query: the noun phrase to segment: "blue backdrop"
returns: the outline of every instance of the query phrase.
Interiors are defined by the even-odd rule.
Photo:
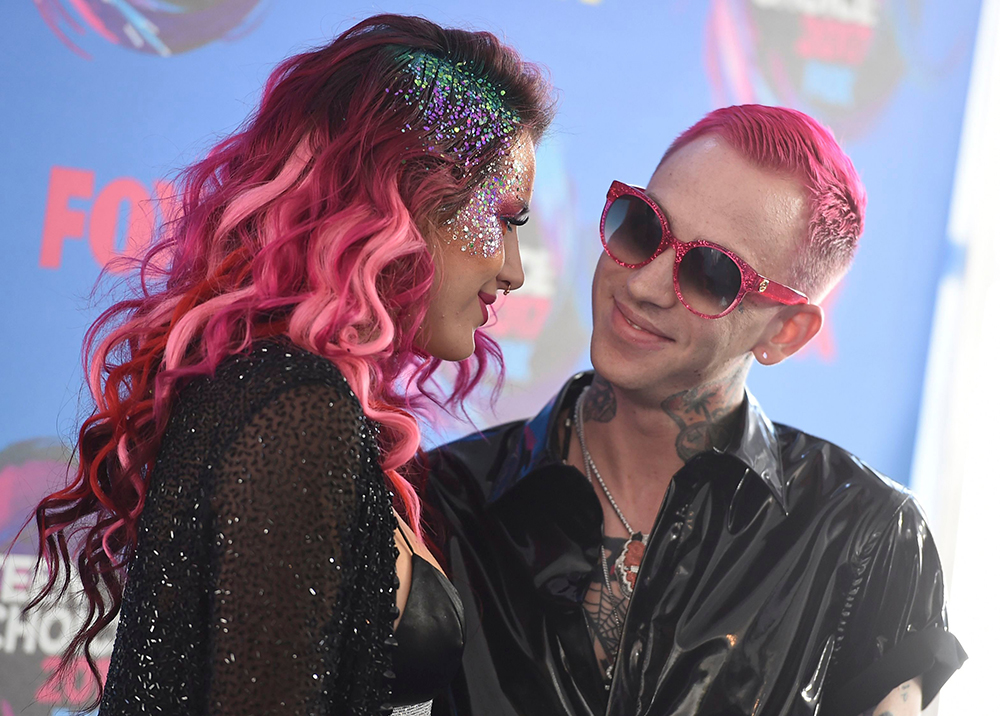
[[[42,489],[64,477],[65,450],[85,409],[79,357],[83,332],[107,297],[88,298],[101,266],[113,254],[142,244],[169,205],[154,211],[148,199],[169,193],[169,176],[239,124],[254,106],[269,70],[284,56],[327,40],[368,14],[385,11],[421,14],[446,24],[492,30],[548,69],[562,96],[554,132],[540,149],[534,218],[522,240],[527,284],[503,303],[494,333],[502,341],[511,380],[493,421],[526,415],[537,409],[573,370],[587,366],[590,278],[600,247],[596,226],[610,180],[644,183],[672,138],[715,106],[750,101],[797,106],[830,124],[854,160],[869,191],[869,212],[858,258],[847,280],[827,301],[829,325],[805,354],[772,369],[754,368],[750,384],[770,416],[835,441],[901,482],[908,482],[937,279],[962,257],[946,253],[945,229],[979,7],[978,0],[691,0],[508,0],[371,3],[267,0],[19,0],[9,3],[1,26],[0,208],[4,217],[0,289],[3,300],[0,376],[0,548],[5,549]],[[92,686],[81,671],[74,683],[40,690],[41,678],[74,625],[72,609],[51,610],[29,620],[20,618],[31,544],[22,538],[0,572],[0,714],[53,713],[82,702]],[[459,429],[445,424],[437,436]]]

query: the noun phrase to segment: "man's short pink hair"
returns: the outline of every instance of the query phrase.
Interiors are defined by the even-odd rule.
[[[865,189],[851,161],[837,143],[831,131],[804,113],[788,108],[757,105],[737,105],[713,111],[675,139],[661,161],[661,165],[675,152],[698,138],[716,134],[756,166],[796,176],[801,180],[809,198],[809,234],[805,239],[788,278],[790,284],[808,295],[811,300],[818,300],[846,273],[853,259],[862,230],[867,199]]]

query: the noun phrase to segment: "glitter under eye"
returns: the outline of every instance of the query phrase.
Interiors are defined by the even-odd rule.
[[[476,190],[472,198],[447,223],[449,243],[462,242],[461,250],[476,256],[494,257],[502,248],[505,229],[499,217],[501,204],[512,198],[522,204],[526,204],[530,191],[529,159],[533,149],[527,138],[521,138],[510,151],[504,153],[488,167],[488,177]]]

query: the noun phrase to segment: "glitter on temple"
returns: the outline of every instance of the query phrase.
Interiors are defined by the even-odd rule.
[[[500,218],[500,208],[505,198],[511,198],[526,205],[531,189],[528,173],[529,155],[533,150],[526,138],[522,138],[489,166],[487,178],[477,188],[470,200],[460,208],[454,217],[444,223],[450,229],[451,242],[460,241],[462,251],[488,258],[494,256],[500,251],[507,228]]]
[[[503,198],[513,194],[522,200],[530,191],[526,181],[525,151],[533,151],[521,141],[516,142],[520,118],[504,101],[505,91],[471,70],[465,62],[457,62],[430,53],[408,51],[404,56],[404,85],[394,92],[407,105],[418,107],[421,122],[416,128],[406,124],[402,131],[417,131],[428,152],[453,159],[468,168],[487,148],[499,145],[497,156],[485,169],[486,178],[469,201],[446,224],[450,229],[448,243],[460,242],[462,251],[475,256],[492,257],[499,253],[507,227],[501,223],[498,210]]]

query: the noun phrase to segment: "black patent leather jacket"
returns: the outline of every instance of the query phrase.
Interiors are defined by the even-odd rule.
[[[568,409],[593,376],[588,373],[575,376],[534,419],[506,424],[443,446],[428,455],[427,501],[439,515],[451,577],[461,593],[469,620],[463,669],[447,696],[436,700],[434,713],[482,716],[694,716],[857,716],[907,680],[922,675],[924,703],[928,703],[966,656],[956,638],[947,631],[941,566],[923,515],[911,495],[839,447],[786,426],[772,424],[749,394],[744,402],[742,435],[728,452],[709,451],[690,460],[671,480],[651,533],[625,623],[610,689],[604,686],[581,603],[598,562],[603,530],[601,506],[585,476],[564,462],[569,443]]]

